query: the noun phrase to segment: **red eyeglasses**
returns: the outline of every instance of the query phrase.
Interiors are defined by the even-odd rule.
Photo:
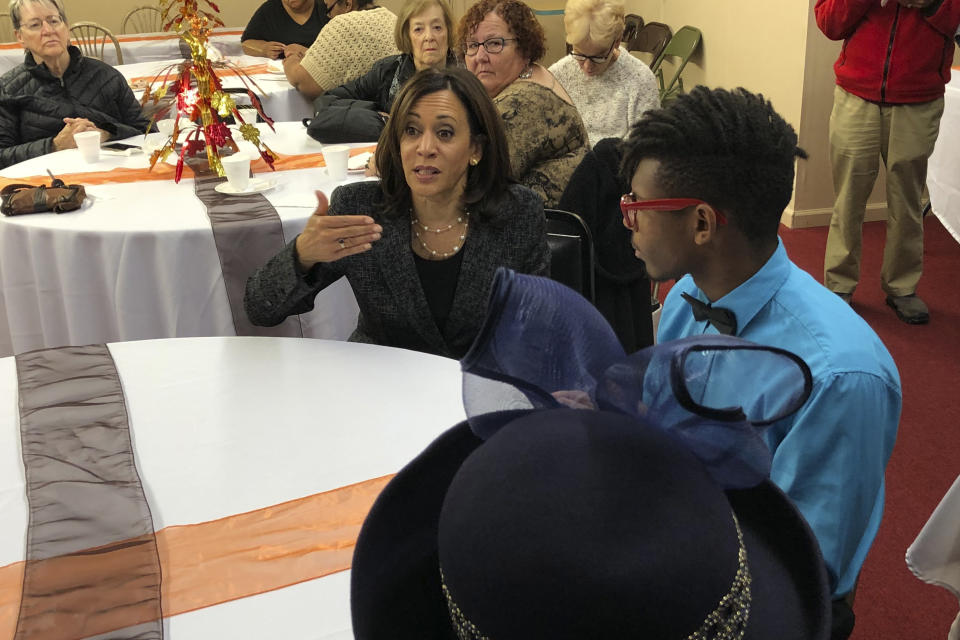
[[[678,211],[689,207],[708,203],[700,199],[688,198],[674,198],[639,200],[638,201],[632,193],[621,196],[620,206],[623,217],[623,225],[633,230],[636,225],[636,212],[641,210],[656,211]],[[718,224],[726,224],[726,218],[723,213],[714,208]]]

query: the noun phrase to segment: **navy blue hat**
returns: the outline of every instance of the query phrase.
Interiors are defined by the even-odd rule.
[[[465,421],[442,435],[393,479],[375,503],[361,531],[353,559],[351,596],[354,633],[358,640],[470,638],[501,640],[611,638],[738,638],[776,640],[828,638],[829,602],[825,570],[814,536],[790,501],[769,480],[749,489],[723,491],[684,443],[668,432],[637,419],[609,412],[558,409],[534,411],[511,421],[485,442],[474,435]]]
[[[829,602],[826,574],[815,538],[788,498],[766,479],[770,455],[754,433],[765,424],[798,408],[809,394],[809,370],[795,356],[726,337],[658,346],[629,357],[591,329],[593,312],[549,280],[498,273],[485,328],[463,363],[465,404],[472,419],[445,432],[390,482],[374,505],[359,535],[353,562],[351,600],[355,636],[358,640],[456,638],[524,639],[535,638],[741,638],[812,639],[829,637]],[[557,408],[556,393],[572,391],[584,396],[595,411]],[[777,376],[783,399],[755,391],[749,376]]]

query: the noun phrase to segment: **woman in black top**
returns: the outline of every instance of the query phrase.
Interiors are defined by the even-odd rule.
[[[290,44],[306,48],[312,44],[323,27],[329,21],[326,6],[321,0],[267,0],[255,12],[241,37],[242,49],[248,55],[264,57],[275,59],[283,57]]]
[[[345,275],[356,296],[361,314],[352,340],[405,348],[458,358],[464,356],[480,329],[495,271],[501,265],[527,274],[546,275],[550,268],[542,203],[535,193],[511,180],[508,149],[501,121],[479,80],[463,69],[447,68],[421,71],[408,82],[397,97],[375,155],[382,181],[346,184],[334,190],[329,208],[324,194],[318,193],[320,204],[301,234],[247,281],[245,309],[253,324],[273,326],[289,315],[309,312],[319,291]]]

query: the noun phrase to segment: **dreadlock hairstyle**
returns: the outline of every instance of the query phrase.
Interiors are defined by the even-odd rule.
[[[755,246],[763,245],[776,237],[780,216],[791,199],[795,157],[807,158],[806,152],[797,146],[798,139],[794,130],[762,95],[753,94],[742,88],[731,91],[698,86],[688,94],[680,96],[662,110],[649,111],[634,125],[623,143],[621,171],[628,185],[641,160],[650,158],[661,162],[655,180],[668,197],[684,197],[701,199],[729,216],[732,224]]]

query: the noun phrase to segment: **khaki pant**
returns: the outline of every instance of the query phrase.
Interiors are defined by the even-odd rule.
[[[877,179],[880,158],[886,167],[888,215],[880,284],[887,295],[900,296],[913,294],[922,273],[923,235],[921,199],[926,179],[927,162],[936,142],[944,99],[919,104],[899,105],[880,105],[863,100],[837,87],[830,119],[830,141],[834,188],[836,196],[826,247],[824,283],[831,291],[851,294],[859,281],[862,244],[862,227],[867,200]]]

